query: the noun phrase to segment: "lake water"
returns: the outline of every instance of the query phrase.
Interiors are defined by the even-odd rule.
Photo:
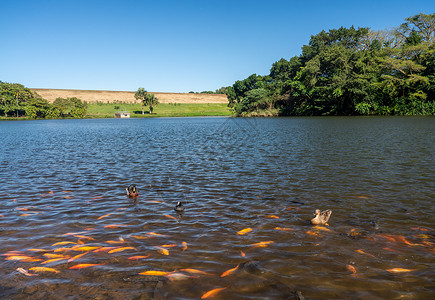
[[[11,121],[0,121],[0,299],[198,299],[212,289],[214,299],[324,299],[429,299],[435,294],[435,129],[435,119],[422,117],[254,118],[181,118]],[[315,209],[332,209],[329,226],[312,227],[309,222]],[[128,198],[124,188],[135,183],[140,193],[136,200]],[[178,200],[184,204],[185,212],[179,215],[173,209]],[[17,268],[23,269],[34,276],[24,275]]]

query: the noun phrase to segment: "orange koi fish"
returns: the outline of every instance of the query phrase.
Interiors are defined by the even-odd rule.
[[[224,288],[218,288],[211,290],[207,292],[202,295],[201,299],[204,299],[215,296],[215,295],[224,290],[228,288],[226,287],[222,287]]]
[[[186,272],[192,274],[210,275],[213,275],[211,274],[200,270],[189,268],[185,268],[187,269],[180,269],[180,271]]]
[[[164,276],[166,277],[171,281],[182,280],[190,278],[196,278],[198,277],[190,276],[180,273],[174,272]]]
[[[149,254],[145,256],[134,256],[127,258],[130,260],[137,260],[144,259],[150,256]]]
[[[59,273],[59,271],[53,268],[41,267],[33,267],[29,269],[29,271],[42,272],[50,272]]]
[[[240,251],[240,254],[242,257],[246,257],[246,254],[242,251]]]
[[[69,268],[72,269],[79,269],[91,267],[98,266],[106,265],[104,264],[78,264],[76,265],[75,265]]]
[[[281,231],[295,231],[295,229],[291,228],[276,227],[273,229]]]
[[[188,248],[187,243],[183,241],[182,244],[182,250],[184,251]]]
[[[121,248],[116,248],[107,252],[110,254],[112,253],[121,252],[127,250],[137,250],[133,247],[119,247]]]
[[[167,237],[167,235],[160,234],[153,232],[150,232],[146,233],[147,235],[158,236]]]
[[[417,270],[415,269],[411,269],[397,268],[393,268],[391,269],[387,269],[388,272],[392,273],[396,273],[409,272]]]
[[[64,255],[60,254],[45,253],[44,255],[43,253],[43,256],[51,259],[54,258],[64,258]]]
[[[156,247],[158,252],[164,255],[169,255],[169,251],[167,249],[159,247]]]
[[[164,215],[165,217],[170,218],[176,220],[177,220],[177,218],[173,216],[166,214],[168,215]]]
[[[64,257],[62,258],[58,258],[50,259],[41,263],[42,264],[48,264],[50,263],[59,261],[67,259]]]
[[[148,239],[152,237],[150,236],[145,236],[133,235],[129,235],[132,237],[136,239]]]
[[[264,217],[269,218],[279,219],[279,217],[275,215],[268,215]]]
[[[121,236],[118,241],[107,241],[104,243],[115,244],[120,244],[125,242],[125,241]]]
[[[95,250],[100,248],[102,247],[96,246],[74,246],[76,247],[72,247],[71,250],[76,251],[87,252]]]
[[[71,193],[71,191],[67,190],[62,192],[66,193]]]
[[[3,254],[0,255],[4,256],[12,256],[23,255],[25,254],[21,251],[17,251],[13,250],[14,251],[9,251]]]
[[[160,247],[169,248],[179,246],[176,244],[167,244],[163,245],[158,246]]]
[[[108,228],[112,229],[115,228],[126,227],[130,225],[120,224],[110,224],[112,225],[108,225],[104,226],[104,228]]]
[[[32,257],[23,255],[10,255],[12,256],[7,256],[5,259],[5,260],[18,261],[30,259],[34,259]]]
[[[141,275],[147,275],[164,276],[170,274],[171,274],[171,272],[157,271],[146,271],[138,274]]]
[[[80,258],[89,253],[90,252],[86,252],[81,254],[80,254],[73,257],[68,260],[68,262],[71,262]]]
[[[319,232],[312,231],[308,230],[310,231],[306,231],[306,234],[313,236],[320,236]]]
[[[97,220],[99,220],[106,217],[110,216],[112,213],[111,213],[104,215],[100,216]]]
[[[312,227],[318,230],[329,232],[332,231],[328,228],[323,226],[316,225],[318,226],[314,226]]]
[[[355,251],[355,252],[369,256],[373,258],[376,258],[374,255],[367,253],[364,251],[360,249],[356,250]]]
[[[61,252],[70,251],[73,249],[71,248],[66,248],[62,247],[60,248],[55,249],[52,251],[57,252]]]
[[[237,265],[237,266],[231,269],[227,270],[226,271],[222,273],[220,277],[224,277],[229,275],[233,273],[238,269],[239,265]]]
[[[27,249],[27,251],[38,252],[48,252],[52,250],[50,250],[35,248],[29,248],[31,249]]]
[[[425,232],[429,231],[431,230],[426,228],[420,227],[412,227],[409,229],[414,230],[424,231]]]
[[[49,191],[48,194],[54,194],[54,191]]]
[[[250,245],[253,247],[266,247],[270,244],[275,242],[273,241],[263,241],[265,242],[260,242],[252,244]]]
[[[238,235],[244,235],[252,231],[252,228],[246,228],[244,229],[243,229],[237,232]]]
[[[15,269],[22,274],[26,275],[27,276],[36,276],[39,274],[32,274],[25,270],[26,269],[20,268]]]
[[[111,250],[118,248],[116,247],[102,247],[100,248],[93,251],[91,251],[95,253],[104,251],[107,252]]]
[[[52,245],[53,246],[63,245],[70,244],[76,244],[78,243],[67,241],[61,241],[63,242],[58,242]]]
[[[351,276],[356,277],[356,275],[357,271],[356,271],[355,267],[354,267],[351,265],[346,265],[346,269],[351,272],[352,272]]]
[[[164,203],[162,201],[152,200],[148,201],[145,202],[149,203]]]

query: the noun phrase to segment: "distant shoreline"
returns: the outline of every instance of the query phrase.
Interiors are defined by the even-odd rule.
[[[76,97],[89,103],[94,103],[98,102],[107,103],[138,103],[134,97],[135,91],[117,91],[95,90],[84,90],[62,89],[54,89],[32,88],[30,90],[39,94],[43,98],[52,103],[57,98],[61,98]],[[207,94],[185,93],[175,93],[149,92],[154,94],[158,98],[160,103],[187,103],[192,104],[196,103],[200,104],[211,103],[223,103],[228,104],[228,100],[226,94]]]

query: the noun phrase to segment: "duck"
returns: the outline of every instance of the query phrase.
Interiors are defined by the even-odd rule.
[[[175,206],[174,210],[178,212],[182,212],[186,209],[185,208],[182,204],[181,202],[177,202],[176,206]]]
[[[135,185],[131,185],[126,188],[126,192],[128,197],[137,197],[138,195],[138,190],[137,190]]]
[[[327,223],[332,213],[332,211],[330,210],[326,210],[321,212],[319,209],[316,209],[314,215],[316,216],[312,219],[311,220],[311,224],[314,225],[328,225]]]

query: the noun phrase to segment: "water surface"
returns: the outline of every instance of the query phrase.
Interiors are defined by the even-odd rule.
[[[209,290],[224,288],[214,297],[224,299],[296,299],[296,291],[308,299],[427,299],[435,293],[435,241],[434,206],[435,182],[434,159],[435,147],[435,118],[404,117],[330,118],[282,118],[260,119],[223,118],[188,118],[80,120],[0,121],[0,255],[0,298],[13,299],[198,299]],[[333,210],[329,226],[313,227],[308,223],[316,208]],[[134,182],[141,193],[137,199],[128,199],[124,188]],[[187,208],[181,216],[172,210],[178,200]],[[170,272],[163,275],[138,275],[146,271]],[[78,264],[98,264],[87,268],[69,269]],[[42,266],[57,270],[41,272],[31,268]],[[38,276],[25,276],[16,269],[22,268]],[[29,256],[30,259],[7,259],[12,256]],[[236,233],[245,228],[253,229],[244,235]],[[60,260],[47,262],[54,255],[61,255]],[[395,268],[407,269],[407,272],[391,272]],[[228,269],[235,269],[229,275],[220,277]]]

